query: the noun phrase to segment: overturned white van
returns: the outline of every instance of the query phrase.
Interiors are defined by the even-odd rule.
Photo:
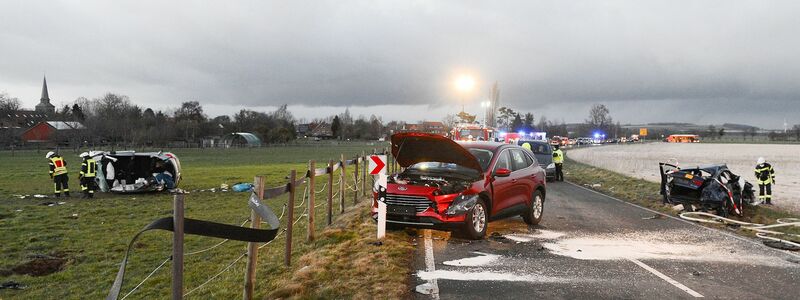
[[[98,162],[97,183],[100,190],[104,192],[123,193],[138,193],[168,191],[176,189],[181,179],[181,169],[180,162],[177,156],[169,152],[104,151],[91,151],[89,155]]]

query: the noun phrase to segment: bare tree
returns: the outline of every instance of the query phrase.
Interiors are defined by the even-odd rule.
[[[751,127],[747,129],[748,134],[751,136],[751,141],[754,140],[754,139],[758,132],[758,129],[755,127]]]
[[[191,140],[195,140],[199,124],[206,121],[206,117],[201,106],[198,101],[190,101],[186,102],[183,102],[180,108],[176,110],[174,115],[176,122],[182,125],[181,127],[185,128],[185,134],[184,136],[186,140],[190,140],[190,131],[191,133]]]
[[[21,106],[20,102],[17,98],[9,96],[7,93],[3,92],[0,95],[0,112],[9,113],[15,112],[19,110]]]
[[[498,109],[499,115],[497,119],[497,124],[499,128],[502,128],[508,130],[513,130],[510,128],[512,120],[516,117],[517,113],[513,110],[509,108],[505,107],[501,107]]]
[[[716,127],[713,125],[709,125],[709,126],[704,136],[710,139],[714,139],[716,137],[717,133]]]
[[[445,117],[442,121],[445,126],[448,130],[453,128],[458,122],[459,118],[455,115],[448,114]]]

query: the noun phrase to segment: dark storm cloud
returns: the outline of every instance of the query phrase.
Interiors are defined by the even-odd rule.
[[[0,6],[4,13],[0,23],[0,89],[33,105],[42,71],[49,73],[49,83],[66,102],[80,96],[95,97],[109,90],[129,95],[134,101],[151,106],[176,106],[182,100],[194,99],[211,106],[273,106],[288,102],[308,106],[372,106],[407,103],[414,118],[436,119],[442,116],[426,116],[428,103],[437,111],[464,98],[451,91],[450,82],[459,70],[476,74],[482,89],[468,99],[474,103],[486,96],[489,83],[500,82],[503,103],[521,110],[547,113],[552,120],[581,121],[592,103],[608,103],[617,120],[635,122],[642,120],[664,121],[663,114],[695,122],[713,113],[713,123],[758,107],[765,112],[745,119],[750,123],[776,127],[787,111],[800,112],[798,76],[800,69],[798,36],[800,3],[793,1],[530,1],[483,3],[456,1],[368,1],[140,2],[55,2],[5,1]],[[703,111],[685,113],[687,103]]]

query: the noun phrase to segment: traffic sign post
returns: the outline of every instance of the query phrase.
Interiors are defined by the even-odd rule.
[[[381,197],[381,196],[386,194],[387,188],[387,179],[388,179],[386,174],[378,174],[377,177],[378,189],[378,193],[379,197],[377,202],[378,204],[377,237],[378,239],[382,239],[385,237],[386,227],[386,220],[387,206],[385,202],[385,198]]]
[[[375,176],[377,185],[377,190],[379,197],[377,202],[378,206],[377,239],[382,239],[385,237],[386,221],[386,211],[387,209],[384,198],[379,196],[385,195],[387,190],[387,171],[386,169],[387,155],[371,155],[369,158],[369,174]]]

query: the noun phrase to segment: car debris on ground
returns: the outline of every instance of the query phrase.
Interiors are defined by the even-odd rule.
[[[7,281],[0,284],[0,290],[5,289],[22,290],[26,289],[26,286],[25,286],[20,283],[13,281]]]

